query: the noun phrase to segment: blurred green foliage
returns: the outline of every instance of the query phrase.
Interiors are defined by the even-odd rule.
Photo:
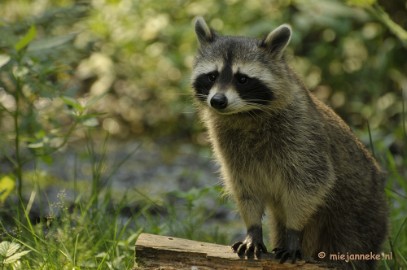
[[[38,30],[38,39],[52,40],[57,36],[75,35],[70,46],[39,56],[49,61],[55,61],[72,69],[68,74],[63,68],[56,72],[54,80],[63,80],[70,86],[65,88],[66,94],[84,99],[104,95],[94,110],[106,113],[106,117],[100,119],[100,126],[112,134],[125,138],[134,135],[186,135],[199,142],[201,127],[197,122],[191,100],[189,77],[194,54],[197,46],[192,25],[193,17],[203,15],[214,29],[222,33],[261,37],[281,23],[290,23],[294,30],[294,37],[288,52],[288,59],[310,89],[331,106],[354,128],[366,131],[368,121],[375,137],[380,139],[391,133],[393,137],[385,141],[389,146],[397,141],[401,132],[403,91],[407,92],[407,52],[405,47],[380,20],[362,7],[371,6],[376,1],[348,1],[346,5],[340,1],[329,0],[293,1],[288,0],[258,1],[229,0],[223,1],[156,1],[110,0],[76,1],[71,0],[59,1],[28,0],[14,1],[6,0],[1,3],[1,32],[0,51],[7,51],[16,39],[33,24]],[[404,28],[407,23],[400,14],[407,15],[405,4],[401,3],[383,4],[387,11]]]
[[[0,137],[1,151],[1,159],[4,159],[2,173],[9,173],[11,168],[6,168],[7,164],[11,166],[17,187],[17,193],[22,199],[23,168],[27,163],[35,161],[39,157],[48,162],[52,161],[51,154],[65,146],[74,131],[80,131],[80,126],[89,126],[96,121],[95,114],[88,114],[87,107],[95,98],[88,99],[84,102],[64,95],[69,94],[72,68],[59,56],[67,49],[66,45],[74,39],[75,35],[71,34],[36,39],[38,31],[33,23],[20,38],[11,31],[5,40],[12,43],[5,45],[4,50],[0,55],[0,99],[1,131],[3,136]]]

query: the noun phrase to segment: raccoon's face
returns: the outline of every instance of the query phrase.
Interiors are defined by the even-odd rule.
[[[279,97],[275,89],[280,88],[282,81],[278,66],[282,64],[282,57],[284,49],[290,40],[291,30],[289,26],[283,25],[274,30],[264,40],[259,40],[242,37],[219,36],[210,29],[202,18],[198,18],[195,25],[195,29],[200,45],[200,49],[195,61],[192,77],[192,85],[195,91],[196,98],[220,114],[232,114],[254,110],[264,110],[272,105]]]

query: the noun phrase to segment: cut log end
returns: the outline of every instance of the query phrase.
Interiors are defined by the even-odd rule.
[[[288,263],[280,264],[276,261],[272,259],[271,253],[264,254],[261,259],[241,259],[233,251],[230,246],[201,242],[178,238],[143,233],[138,238],[135,249],[136,254],[134,270],[192,270],[211,270],[216,269],[229,270],[244,270],[242,269],[257,270],[263,269],[272,270],[299,269],[306,270],[320,270],[328,268],[318,264],[312,264],[301,261],[294,264]]]

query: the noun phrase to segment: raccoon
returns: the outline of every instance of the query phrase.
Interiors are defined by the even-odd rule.
[[[330,254],[379,254],[388,230],[387,209],[384,191],[384,175],[375,160],[340,117],[308,91],[285,61],[284,52],[291,38],[292,32],[290,26],[285,24],[278,27],[262,39],[234,36],[224,36],[217,33],[207,25],[202,17],[195,20],[195,30],[200,46],[193,66],[192,77],[192,86],[199,114],[207,128],[214,153],[220,165],[226,191],[233,197],[247,230],[247,236],[242,240],[232,245],[233,250],[242,258],[259,258],[268,251],[263,241],[262,218],[267,213],[271,228],[271,242],[275,258],[281,262],[289,261],[293,263],[303,258],[307,260],[321,260],[317,254],[323,251],[329,264]],[[375,260],[340,262],[341,269],[375,269]]]

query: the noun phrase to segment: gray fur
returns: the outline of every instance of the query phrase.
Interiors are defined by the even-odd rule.
[[[286,231],[293,230],[301,232],[301,249],[305,258],[318,259],[317,254],[322,251],[328,254],[353,254],[380,253],[388,228],[386,200],[384,194],[384,176],[375,160],[340,117],[311,94],[285,62],[283,52],[291,37],[291,27],[284,25],[271,32],[263,41],[244,37],[215,36],[203,19],[197,19],[196,32],[201,46],[195,62],[192,78],[193,84],[201,74],[214,70],[220,71],[228,64],[234,70],[249,70],[271,90],[273,97],[266,105],[252,104],[235,95],[237,107],[224,112],[211,108],[206,101],[196,100],[201,118],[207,127],[215,155],[221,166],[221,172],[227,192],[234,198],[247,228],[261,228],[263,215],[267,212],[270,221],[272,245],[276,248],[286,245]],[[352,261],[356,269],[374,269],[376,261]],[[211,91],[223,92],[234,91],[233,85],[215,83]],[[344,269],[353,269],[350,263],[341,262]]]
[[[195,25],[195,29],[198,39],[201,44],[206,44],[214,41],[215,37],[215,35],[214,31],[210,29],[210,28],[202,17],[198,17],[196,20]]]

